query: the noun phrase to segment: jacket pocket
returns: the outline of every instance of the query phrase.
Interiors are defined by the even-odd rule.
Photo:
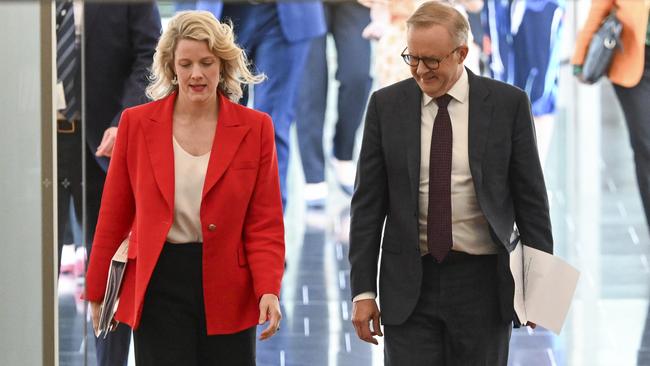
[[[254,169],[258,166],[258,162],[253,160],[254,161],[233,161],[231,168],[234,170],[250,169]]]
[[[238,261],[239,266],[244,267],[248,265],[247,258],[243,247],[241,246],[240,246],[237,251]]]

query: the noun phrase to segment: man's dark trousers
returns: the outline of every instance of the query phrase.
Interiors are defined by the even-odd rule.
[[[471,366],[475,365],[506,366],[512,323],[504,321],[499,306],[497,270],[497,255],[473,255],[452,251],[440,265],[429,255],[422,257],[422,265],[423,277],[420,298],[413,312],[402,325],[384,325],[385,347],[385,365],[396,365],[427,366],[431,365],[450,366]]]

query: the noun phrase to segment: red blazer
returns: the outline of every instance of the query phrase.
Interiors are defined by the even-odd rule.
[[[235,333],[257,324],[259,316],[258,301],[263,294],[279,294],[284,267],[284,228],[273,126],[269,116],[234,103],[220,94],[218,122],[206,175],[200,212],[203,238],[203,285],[208,335]],[[119,124],[118,134],[106,181],[86,279],[86,299],[93,301],[102,301],[110,260],[121,241],[131,232],[128,255],[129,259],[122,288],[116,319],[137,329],[141,316],[147,286],[172,223],[174,198],[174,161],[172,139],[172,118],[176,93],[165,98],[125,110]]]

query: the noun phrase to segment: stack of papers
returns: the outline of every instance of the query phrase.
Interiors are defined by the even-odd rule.
[[[517,316],[522,325],[531,322],[544,327],[559,335],[569,309],[576,288],[579,275],[579,271],[558,257],[520,243],[515,248],[510,254],[510,267],[515,283],[514,308]]]
[[[110,331],[114,330],[117,323],[114,319],[114,315],[117,309],[119,302],[119,293],[127,263],[128,245],[128,237],[122,243],[112,258],[108,274],[107,283],[104,298],[100,310],[100,315],[98,328],[95,332],[96,337],[106,337]]]

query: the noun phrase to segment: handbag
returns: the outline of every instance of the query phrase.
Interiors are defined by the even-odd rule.
[[[127,237],[121,244],[112,258],[108,274],[105,294],[100,308],[99,323],[95,335],[98,339],[102,334],[105,339],[110,331],[114,330],[118,323],[113,318],[119,304],[119,294],[125,270],[126,270],[129,238]]]
[[[595,33],[589,45],[580,77],[583,82],[590,84],[594,83],[607,73],[617,49],[622,49],[620,36],[622,31],[622,24],[617,18],[613,9],[608,16],[604,19],[599,28]]]

